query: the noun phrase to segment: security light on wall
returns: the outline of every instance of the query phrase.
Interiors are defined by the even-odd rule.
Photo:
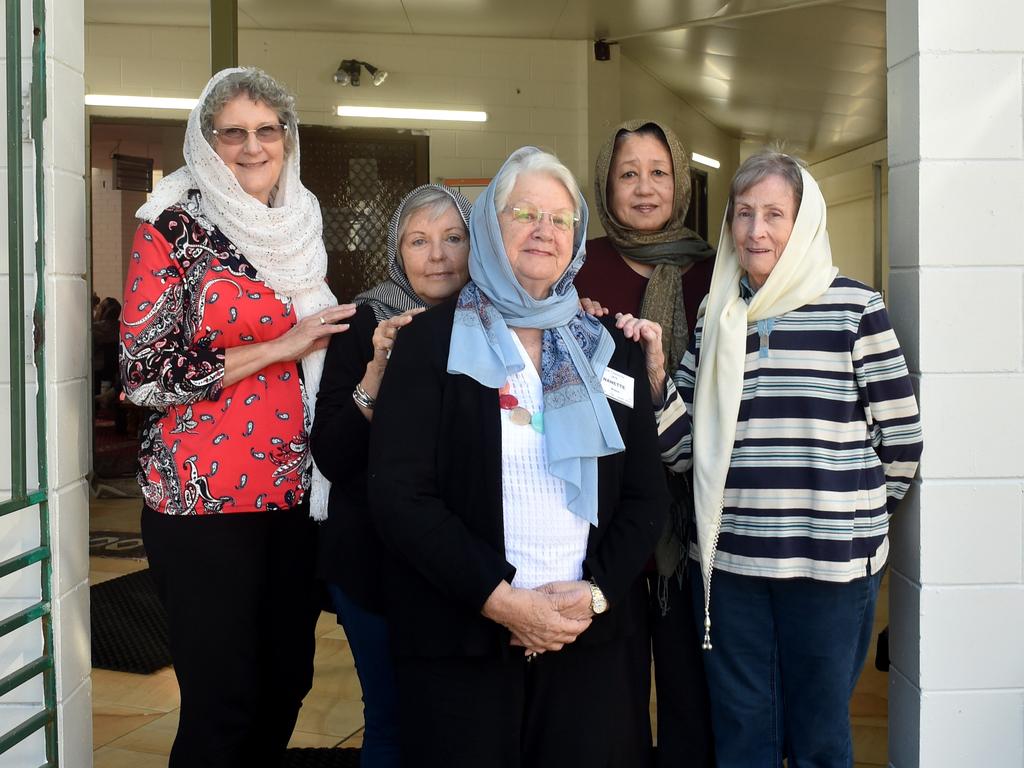
[[[360,86],[361,68],[365,68],[367,73],[371,76],[374,87],[382,84],[388,76],[388,72],[380,69],[366,62],[352,59],[347,59],[342,61],[333,77],[335,82],[343,86],[351,85],[355,87]]]

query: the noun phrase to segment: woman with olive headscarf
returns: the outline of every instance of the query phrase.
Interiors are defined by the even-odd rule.
[[[691,184],[686,151],[674,133],[665,124],[643,119],[627,121],[615,129],[597,157],[594,180],[596,206],[607,236],[587,241],[587,260],[574,280],[580,296],[595,300],[615,314],[626,313],[654,320],[663,327],[663,350],[668,367],[674,369],[684,354],[700,301],[709,292],[715,250],[683,223],[690,205]],[[631,679],[640,680],[637,737],[647,762],[652,748],[649,716],[651,655],[653,650],[658,694],[658,766],[712,766],[713,755],[707,692],[700,653],[681,640],[692,633],[691,597],[685,584],[684,547],[692,497],[685,476],[671,476],[674,505],[653,561],[637,584],[637,591],[649,599],[637,602],[636,630],[631,656],[637,668]]]

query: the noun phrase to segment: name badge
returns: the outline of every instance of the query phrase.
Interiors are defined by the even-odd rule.
[[[609,398],[630,408],[634,406],[634,378],[606,367],[601,380],[602,392]]]

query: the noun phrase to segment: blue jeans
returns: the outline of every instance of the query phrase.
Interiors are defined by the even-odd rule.
[[[393,662],[391,657],[389,633],[386,621],[381,615],[368,611],[349,598],[336,584],[329,583],[327,587],[340,624],[344,628],[353,656],[362,691],[362,699],[364,706],[364,733],[360,759],[361,768],[400,768],[400,748],[398,722],[398,705]]]
[[[848,705],[871,642],[874,610],[882,573],[863,577],[848,583],[832,583],[801,579],[773,579],[742,576],[715,570],[711,583],[711,637],[713,649],[705,653],[704,664],[708,683],[718,768],[779,768],[786,757],[790,768],[850,768],[853,764]],[[695,613],[698,617],[698,637],[703,637],[703,585],[698,566],[691,563]]]

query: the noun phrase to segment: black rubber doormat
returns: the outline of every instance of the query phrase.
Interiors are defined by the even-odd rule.
[[[91,587],[92,667],[148,675],[171,664],[166,616],[158,597],[148,568]]]
[[[359,768],[360,762],[360,750],[356,748],[288,748],[282,768]]]
[[[140,533],[112,531],[90,531],[89,552],[90,556],[138,559],[146,559],[146,553]]]

